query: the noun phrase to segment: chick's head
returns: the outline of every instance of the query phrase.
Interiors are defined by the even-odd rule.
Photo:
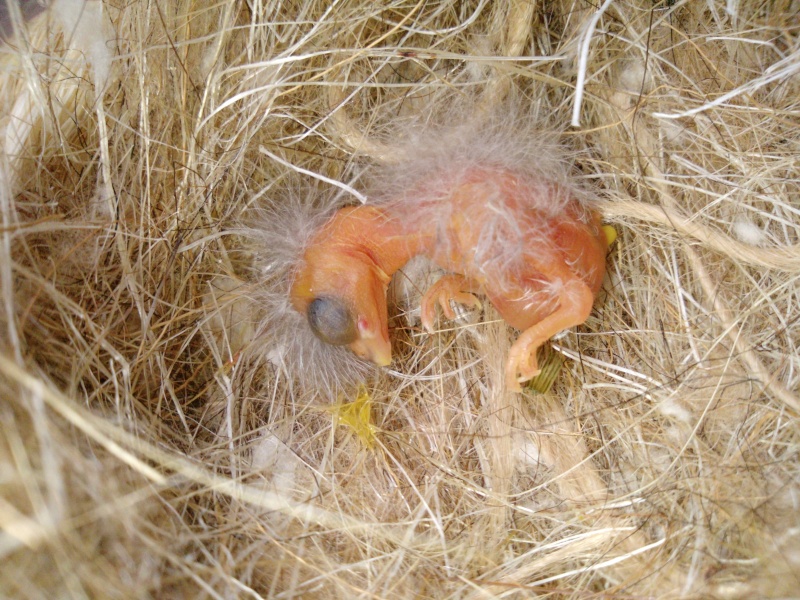
[[[387,366],[391,361],[391,347],[389,339],[386,293],[389,278],[375,262],[371,254],[355,244],[327,243],[324,240],[309,247],[295,276],[291,289],[291,298],[294,308],[305,316],[313,333],[325,343],[338,346],[346,346],[358,356],[381,366]]]

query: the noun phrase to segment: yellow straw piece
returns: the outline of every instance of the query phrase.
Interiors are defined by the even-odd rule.
[[[371,449],[374,445],[376,428],[371,422],[371,397],[364,386],[360,386],[358,394],[354,401],[346,403],[339,403],[335,405],[330,409],[334,417],[334,426],[343,425],[352,429],[364,446]]]

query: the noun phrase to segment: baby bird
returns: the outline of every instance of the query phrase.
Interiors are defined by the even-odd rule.
[[[437,303],[449,319],[455,317],[449,301],[480,307],[476,294],[487,297],[507,323],[523,331],[510,350],[505,373],[507,387],[513,390],[539,373],[536,351],[550,336],[587,320],[604,276],[609,241],[596,212],[559,178],[547,179],[539,169],[481,159],[480,154],[461,161],[455,151],[452,164],[430,163],[424,176],[408,187],[371,204],[340,209],[313,234],[294,274],[289,295],[293,309],[305,316],[313,333],[326,344],[348,347],[358,356],[384,367],[391,362],[386,293],[392,275],[414,256],[424,255],[449,272],[426,291],[421,302],[422,325],[432,333]]]

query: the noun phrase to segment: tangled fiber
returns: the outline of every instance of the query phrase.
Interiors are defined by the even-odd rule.
[[[10,1],[2,15],[0,142],[0,587],[6,597],[201,598],[784,598],[800,591],[800,194],[800,6],[796,0],[717,2],[372,1],[172,0],[160,2],[57,0],[43,13]],[[467,125],[506,115],[505,127],[539,127],[567,159],[570,178],[593,195],[618,235],[608,259],[606,280],[590,320],[551,342],[563,366],[550,389],[511,394],[503,384],[504,362],[515,333],[490,309],[464,311],[433,334],[422,333],[415,307],[433,268],[416,260],[405,267],[391,289],[395,360],[389,369],[368,369],[353,361],[346,384],[331,386],[324,355],[293,357],[278,345],[272,312],[281,301],[281,280],[265,275],[269,231],[299,232],[277,263],[284,271],[326,209],[360,201],[380,187],[379,173],[402,169],[420,132],[436,131],[455,109]]]

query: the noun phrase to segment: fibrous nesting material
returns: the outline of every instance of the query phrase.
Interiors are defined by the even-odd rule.
[[[0,53],[0,331],[0,588],[8,597],[128,597],[501,598],[614,596],[723,598],[788,597],[798,589],[798,401],[800,222],[797,205],[800,38],[796,2],[528,3],[449,2],[105,2],[62,2],[25,24],[18,18]],[[551,343],[564,362],[553,388],[540,395],[506,393],[502,370],[515,333],[490,310],[466,311],[431,335],[418,330],[418,295],[438,272],[420,260],[405,266],[390,292],[396,355],[392,368],[368,374],[364,388],[299,386],[295,368],[270,340],[262,264],[244,224],[306,222],[305,215],[374,197],[404,164],[415,136],[488,123],[508,101],[567,150],[570,176],[602,199],[602,215],[620,234],[607,261],[608,275],[589,320]],[[471,106],[463,123],[442,122],[442,115]]]

